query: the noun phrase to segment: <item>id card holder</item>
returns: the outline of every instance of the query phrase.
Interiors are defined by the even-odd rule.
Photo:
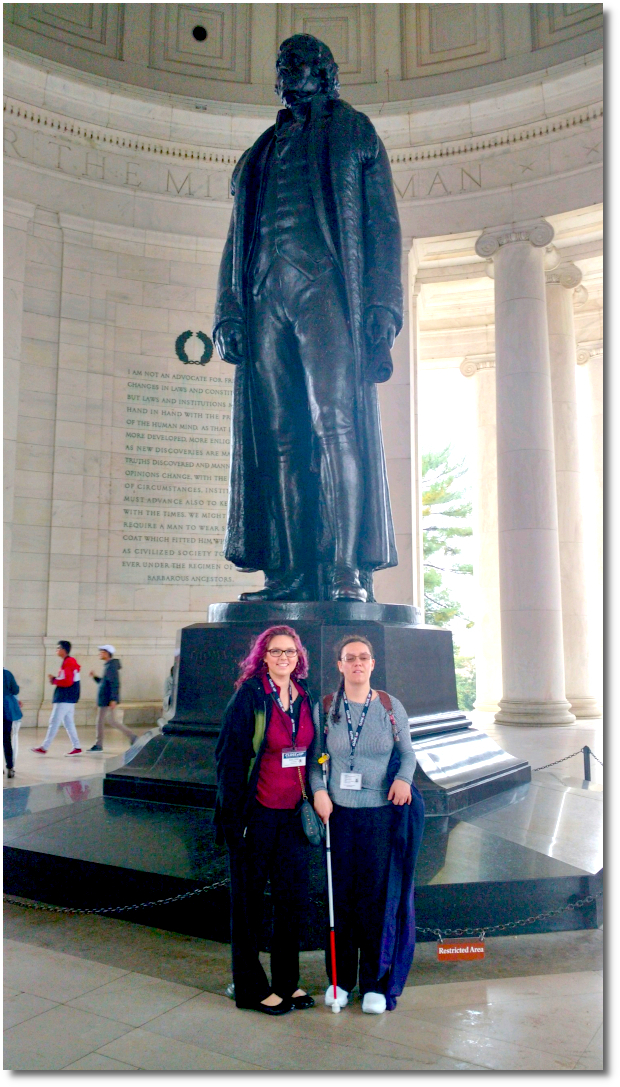
[[[304,767],[306,764],[306,749],[298,748],[287,748],[282,750],[282,768],[297,767]]]
[[[361,790],[362,786],[362,776],[360,773],[350,772],[342,772],[340,778],[340,788],[344,790]]]

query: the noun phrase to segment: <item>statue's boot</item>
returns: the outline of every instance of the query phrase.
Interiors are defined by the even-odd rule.
[[[241,594],[240,600],[264,600],[301,601],[311,599],[312,595],[305,569],[305,560],[303,533],[303,493],[299,471],[292,456],[288,454],[282,454],[278,460],[278,483],[279,509],[281,528],[281,541],[284,561],[282,569],[272,572],[265,572],[265,584],[262,590]]]
[[[363,499],[363,480],[356,441],[347,435],[342,435],[325,444],[322,462],[322,482],[325,501],[334,530],[335,540],[334,568],[330,588],[331,599],[365,602],[368,594],[360,583],[357,565],[357,551]]]
[[[349,566],[340,565],[334,567],[334,571],[331,584],[330,596],[334,600],[351,600],[355,601],[366,602],[367,598],[367,593],[360,583],[358,570]]]
[[[292,572],[281,577],[265,575],[265,584],[263,589],[258,591],[242,593],[238,599],[245,601],[267,601],[271,600],[290,601],[301,601],[311,599],[311,593],[306,584],[306,575]]]

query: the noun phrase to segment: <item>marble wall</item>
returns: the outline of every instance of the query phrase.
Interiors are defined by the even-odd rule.
[[[98,644],[111,641],[124,661],[123,698],[128,716],[153,716],[159,705],[158,692],[171,659],[177,630],[189,622],[205,620],[209,602],[234,598],[244,588],[257,586],[256,576],[242,575],[221,557],[227,498],[232,372],[195,334],[210,334],[221,241],[140,231],[33,208],[25,230],[7,227],[22,242],[23,310],[18,412],[12,395],[7,402],[10,418],[18,422],[15,442],[9,425],[6,439],[16,445],[8,629],[11,663],[24,686],[27,724],[49,709],[40,707],[42,678],[53,666],[57,638],[70,638],[85,673],[92,664]],[[86,679],[77,719],[92,716],[90,683]],[[195,333],[183,344],[187,363],[177,357],[176,339],[187,331]],[[19,309],[21,296],[11,280],[6,302]],[[9,354],[9,389],[14,388],[13,363]]]
[[[97,644],[112,641],[123,660],[123,698],[128,718],[146,723],[157,716],[179,626],[205,619],[208,602],[232,598],[263,580],[234,571],[219,555],[225,507],[231,370],[214,355],[207,361],[197,333],[210,334],[217,268],[231,210],[229,180],[238,156],[274,118],[273,107],[196,102],[78,74],[50,59],[40,63],[13,47],[5,64],[5,381],[5,512],[6,660],[23,688],[26,725],[46,718],[57,638],[69,637],[85,673],[95,664]],[[394,378],[379,390],[400,565],[376,576],[378,600],[419,603],[421,567],[416,374],[419,359],[493,352],[493,328],[476,293],[483,281],[492,303],[492,284],[474,250],[476,231],[530,213],[557,216],[577,208],[567,239],[567,260],[584,256],[593,231],[586,209],[602,199],[601,55],[591,53],[530,79],[525,76],[489,90],[369,108],[390,155],[403,231],[403,281],[407,286],[407,320],[394,348]],[[420,331],[420,289],[430,302],[433,282],[452,283],[448,316]],[[94,716],[94,690],[87,679],[77,720]],[[186,360],[177,353],[178,338],[186,332]],[[252,57],[265,48],[260,34],[252,42]]]

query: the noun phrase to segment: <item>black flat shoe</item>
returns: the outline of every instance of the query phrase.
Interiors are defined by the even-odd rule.
[[[291,997],[292,1010],[305,1010],[315,1006],[314,998],[306,993],[296,997]]]
[[[279,1016],[287,1013],[292,1009],[293,1005],[291,999],[284,999],[283,997],[281,1004],[273,1006],[267,1005],[261,1002],[254,1006],[254,1009],[270,1016]]]

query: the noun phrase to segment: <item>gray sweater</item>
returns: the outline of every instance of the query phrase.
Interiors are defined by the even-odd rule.
[[[328,719],[327,751],[330,756],[329,762],[328,791],[333,802],[344,807],[355,808],[386,806],[388,793],[387,768],[394,746],[393,731],[389,717],[378,698],[371,701],[356,748],[353,761],[353,771],[362,774],[362,790],[340,790],[340,774],[350,770],[350,742],[344,704],[341,704],[340,721],[334,722],[331,710]],[[396,745],[400,758],[400,766],[395,777],[411,785],[416,765],[416,756],[411,744],[407,713],[401,703],[390,695],[398,734]],[[309,770],[310,784],[313,792],[324,787],[321,767],[314,758]],[[315,751],[319,757],[321,749],[319,709],[316,705],[314,713],[315,735]],[[353,728],[357,728],[364,704],[349,702]]]

